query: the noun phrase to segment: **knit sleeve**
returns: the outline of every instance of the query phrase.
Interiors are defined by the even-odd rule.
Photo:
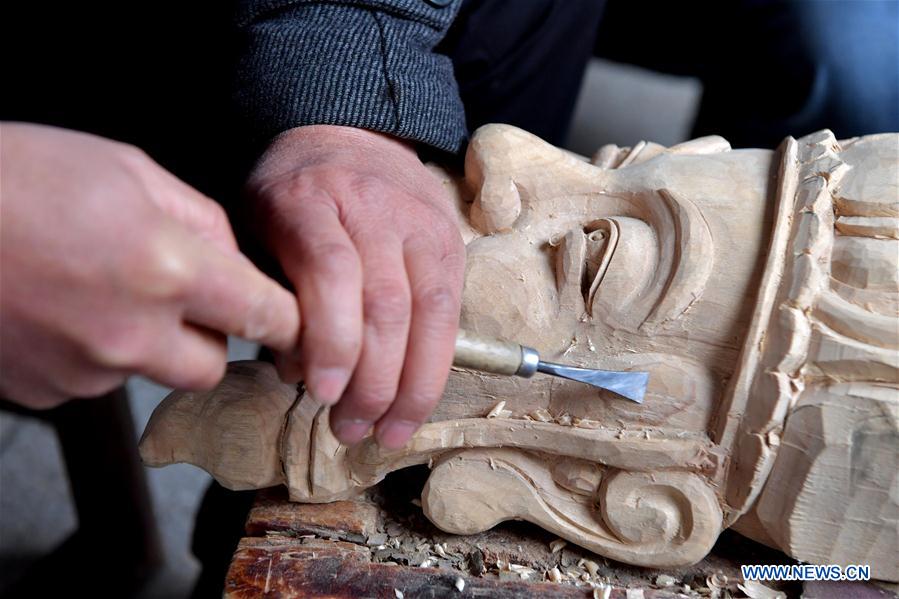
[[[292,127],[313,124],[331,124],[357,127],[383,132],[449,152],[459,152],[467,136],[464,112],[450,59],[433,51],[456,16],[461,0],[244,0],[239,7],[236,20],[240,35],[235,99],[239,113],[256,138],[268,138]]]

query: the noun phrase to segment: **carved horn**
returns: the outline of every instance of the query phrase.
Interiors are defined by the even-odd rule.
[[[176,463],[188,463],[204,469],[226,488],[237,490],[264,488],[285,482],[279,453],[280,445],[279,438],[284,425],[286,414],[297,398],[296,386],[283,384],[271,364],[253,361],[230,362],[226,375],[216,388],[207,392],[175,391],[165,398],[152,415],[139,444],[140,455],[146,465],[156,467]]]

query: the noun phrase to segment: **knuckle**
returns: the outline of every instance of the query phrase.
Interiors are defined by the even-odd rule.
[[[142,168],[153,161],[148,154],[138,146],[126,143],[119,143],[119,157],[127,166]]]
[[[300,174],[294,173],[289,176],[278,178],[273,180],[261,179],[252,184],[251,194],[272,200],[276,198],[294,201],[298,198],[302,198],[315,193],[316,188],[314,175],[313,177],[305,170]]]
[[[210,228],[214,230],[226,229],[230,229],[230,223],[227,212],[223,206],[212,199],[206,198],[202,198],[202,205],[208,219]]]
[[[169,242],[165,235],[156,235],[149,240],[144,248],[139,269],[141,290],[151,296],[172,299],[177,299],[183,297],[195,277],[192,259],[182,251],[180,245]]]
[[[359,258],[354,249],[348,245],[329,241],[308,249],[305,253],[305,261],[316,275],[328,278],[340,278],[358,272],[360,268]]]
[[[295,340],[295,330],[288,330],[284,323],[289,323],[295,329],[296,319],[287,319],[297,312],[295,305],[291,305],[289,293],[277,288],[267,288],[258,290],[249,301],[241,326],[241,330],[236,332],[239,336],[252,341],[260,341],[264,338],[276,335],[280,339],[288,340],[292,338]]]
[[[451,233],[438,237],[440,261],[442,268],[450,274],[461,272],[464,267],[466,252],[464,243],[457,229],[454,229]]]
[[[363,200],[382,201],[385,196],[391,193],[390,186],[381,176],[370,174],[358,174],[352,180],[349,185],[349,190],[354,196]]]
[[[420,310],[429,314],[429,318],[441,317],[455,321],[458,315],[459,309],[459,303],[458,294],[450,287],[444,284],[438,284],[426,287],[415,292],[414,301],[416,311]]]
[[[400,327],[406,325],[410,320],[412,304],[408,291],[405,286],[398,282],[384,282],[372,284],[363,291],[363,313],[366,321],[379,329]]]

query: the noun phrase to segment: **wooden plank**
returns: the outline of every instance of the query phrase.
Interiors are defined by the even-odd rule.
[[[368,551],[354,544],[320,539],[246,538],[238,546],[227,577],[224,596],[228,599],[242,599],[262,596],[286,599],[313,597],[333,599],[358,599],[362,597],[384,599],[457,597],[461,598],[486,597],[501,599],[549,596],[565,599],[594,597],[593,590],[549,583],[507,582],[463,576],[435,568],[422,568],[373,564],[367,560]],[[665,599],[679,596],[676,592],[661,590],[645,590],[644,599]],[[618,588],[610,592],[611,599],[626,599],[626,590]]]
[[[260,491],[248,517],[246,531],[249,536],[262,536],[271,532],[291,533],[298,536],[308,534],[326,537],[332,536],[356,542],[364,542],[365,538],[375,533],[381,526],[381,511],[376,504],[365,496],[355,500],[340,501],[324,504],[304,504],[288,502],[285,488],[278,487]]]
[[[507,522],[475,535],[452,535],[435,528],[423,514],[416,498],[427,470],[396,472],[360,498],[328,504],[303,504],[289,502],[283,488],[261,491],[248,518],[246,534],[234,556],[227,579],[226,596],[235,598],[256,597],[385,597],[396,599],[395,588],[406,597],[475,596],[500,598],[541,596],[592,597],[595,589],[601,597],[604,585],[615,587],[610,597],[640,597],[645,598],[710,595],[708,577],[713,576],[736,595],[740,563],[784,563],[786,556],[727,531],[711,554],[690,568],[654,570],[613,562],[571,543],[561,546],[555,536],[529,523]],[[562,584],[546,582],[554,568],[560,572]],[[458,578],[463,579],[465,592],[459,595],[455,585]],[[797,589],[782,587],[791,594]]]

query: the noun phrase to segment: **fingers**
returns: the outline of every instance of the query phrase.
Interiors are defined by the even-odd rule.
[[[163,385],[179,389],[203,390],[212,388],[221,380],[225,371],[227,354],[226,339],[223,335],[194,326],[183,324],[173,329],[166,335],[160,335],[160,343],[153,350],[146,363],[139,368],[140,373]]]
[[[389,410],[376,424],[375,435],[380,445],[388,449],[402,448],[416,430],[429,416],[441,397],[452,362],[460,312],[463,269],[463,255],[460,250],[447,256],[436,250],[408,245],[405,254],[412,295],[412,316],[405,362],[397,396]]]
[[[254,267],[250,261],[240,254],[227,254],[204,240],[193,238],[185,242],[197,264],[195,270],[196,276],[189,282],[185,300],[185,318],[188,322],[227,334],[239,336],[249,340],[258,342],[278,350],[289,350],[296,345],[299,328],[299,312],[296,301],[292,294]]]
[[[282,266],[296,288],[303,320],[300,339],[301,360],[306,387],[316,400],[326,405],[332,405],[340,399],[358,360],[362,339],[362,272],[360,258],[351,240],[345,231],[334,208],[327,203],[313,198],[303,198],[302,210],[298,210],[294,221],[285,224],[290,233],[289,237],[276,245]]]
[[[362,261],[364,275],[363,292],[363,344],[361,354],[350,384],[340,401],[330,412],[331,430],[342,443],[351,444],[358,442],[387,410],[396,395],[402,371],[411,317],[411,295],[408,278],[404,265],[403,246],[400,238],[387,234],[380,234],[377,238],[357,239],[357,245]]]

